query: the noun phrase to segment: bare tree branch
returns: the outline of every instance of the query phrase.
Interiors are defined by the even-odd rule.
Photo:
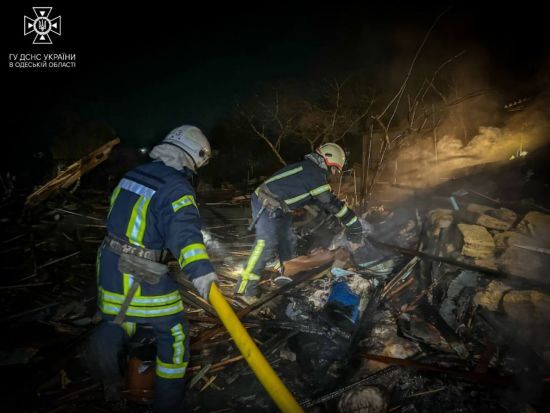
[[[276,142],[275,146],[265,134],[265,128],[262,124],[262,130],[260,131],[254,122],[253,117],[246,114],[242,108],[238,108],[241,114],[248,122],[251,128],[257,136],[264,140],[276,157],[283,165],[287,164],[280,154],[279,149]]]
[[[368,115],[369,112],[373,105],[375,100],[373,96],[366,110],[350,123],[346,129],[341,133],[339,137],[335,139],[335,143],[343,139],[348,132],[359,122]]]
[[[441,18],[451,7],[447,7],[439,16],[438,15],[427,32],[422,42],[417,50],[404,80],[401,86],[396,94],[390,101],[384,110],[377,117],[381,119],[395,102],[395,106],[392,114],[387,125],[388,129],[394,117],[407,84],[410,78],[416,62],[419,56],[431,33],[438,22]]]

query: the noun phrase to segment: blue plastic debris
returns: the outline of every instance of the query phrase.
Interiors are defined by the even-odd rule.
[[[329,311],[337,313],[343,316],[353,323],[357,322],[359,315],[359,307],[360,299],[359,295],[353,293],[345,281],[338,281],[333,284],[327,303],[327,307]]]

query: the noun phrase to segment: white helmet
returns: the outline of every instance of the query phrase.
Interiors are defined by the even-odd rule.
[[[199,168],[207,164],[211,156],[211,148],[208,140],[198,127],[187,125],[183,125],[173,130],[164,138],[163,143],[167,143],[175,146],[181,149],[190,157],[193,162],[195,167],[195,172]]]
[[[345,164],[346,156],[344,150],[338,145],[334,143],[326,143],[317,148],[316,152],[323,157],[327,166],[332,166],[336,167],[341,172]]]

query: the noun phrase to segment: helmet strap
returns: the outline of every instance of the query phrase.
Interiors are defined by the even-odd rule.
[[[198,190],[199,182],[199,174],[197,174],[196,172],[192,174],[190,178],[191,182],[191,184],[195,192],[199,191]]]

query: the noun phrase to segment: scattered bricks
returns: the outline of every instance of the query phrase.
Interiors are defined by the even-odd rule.
[[[466,210],[473,213],[484,214],[488,212],[489,211],[494,210],[494,208],[484,205],[473,203],[472,203],[467,206]]]
[[[468,210],[461,210],[455,212],[455,216],[458,220],[460,222],[466,223],[474,225],[480,225],[489,229],[494,229],[502,231],[509,229],[511,225],[505,222],[486,214],[482,214],[477,212],[473,212]]]
[[[460,220],[471,224],[481,225],[489,229],[504,231],[510,229],[518,217],[514,212],[508,209],[504,208],[495,209],[484,205],[474,204],[469,204],[467,208],[457,213]]]
[[[458,228],[462,236],[463,242],[462,253],[463,255],[475,258],[484,258],[492,255],[495,249],[495,245],[493,239],[485,227],[477,225],[458,224]]]
[[[494,237],[495,246],[498,252],[502,252],[506,250],[510,246],[518,245],[537,246],[539,245],[536,240],[518,232],[507,231],[500,233],[496,234]]]
[[[548,283],[548,270],[550,263],[550,256],[542,253],[528,250],[513,245],[508,247],[502,255],[498,258],[499,268],[504,271],[513,275],[529,279],[539,280]]]
[[[441,230],[447,228],[452,224],[453,220],[453,214],[451,210],[447,209],[436,209],[429,212],[428,215],[429,219],[431,236],[435,238],[439,237]]]
[[[499,269],[499,263],[497,259],[493,256],[488,256],[490,257],[482,258],[478,258],[474,259],[474,264],[479,266],[482,267],[492,269],[496,271],[500,270]]]
[[[550,322],[550,296],[537,291],[525,290],[527,291],[511,291],[506,293],[503,298],[502,301],[503,308],[507,315],[520,323],[541,322]]]
[[[475,295],[473,300],[474,304],[479,305],[486,308],[491,311],[498,311],[500,303],[504,294],[513,289],[509,286],[498,281],[491,281],[484,290],[479,292]]]
[[[494,217],[509,224],[511,226],[516,222],[517,218],[517,214],[513,211],[509,209],[505,208],[498,208],[500,209],[495,209],[486,213],[486,214]]]
[[[535,211],[530,211],[532,212],[527,213],[523,219],[518,225],[518,230],[524,234],[532,237],[538,241],[542,242],[546,246],[550,245],[550,215]]]
[[[473,213],[477,213],[481,215],[487,215],[489,216],[505,222],[510,226],[513,225],[517,218],[517,214],[513,211],[509,209],[505,208],[500,208],[496,209],[483,205],[473,203],[468,205],[467,210],[468,211]]]
[[[503,231],[510,229],[511,224],[486,214],[483,214],[478,216],[475,222],[478,225],[480,225],[486,228]]]

